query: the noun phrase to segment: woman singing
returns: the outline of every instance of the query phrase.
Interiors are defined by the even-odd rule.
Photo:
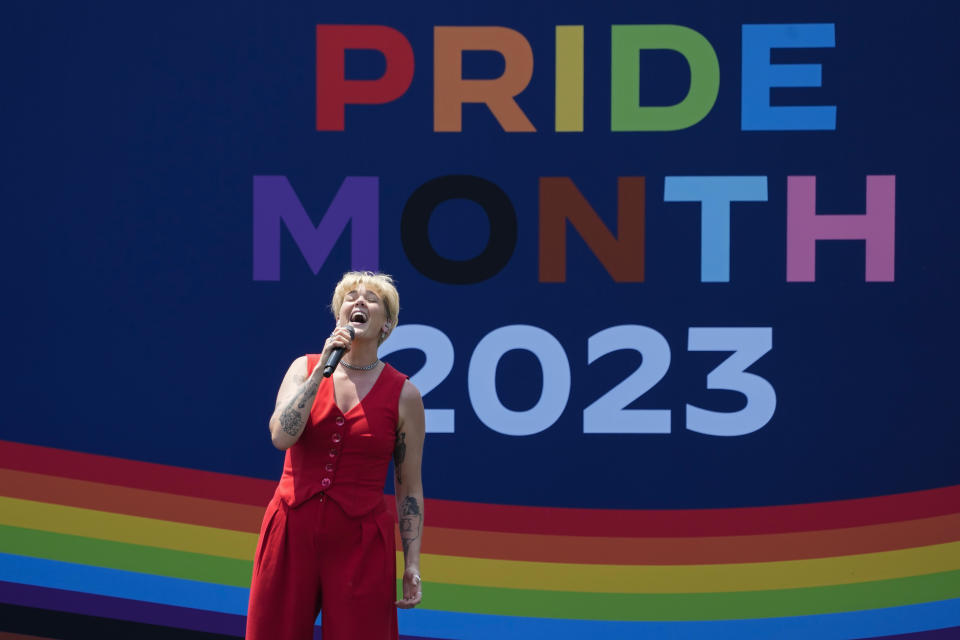
[[[255,556],[246,630],[247,640],[305,640],[313,637],[313,623],[322,608],[323,640],[395,640],[398,636],[396,608],[412,608],[422,601],[419,566],[423,512],[421,461],[425,427],[423,405],[419,391],[398,371],[378,359],[377,348],[398,324],[398,293],[389,275],[350,271],[336,284],[331,307],[338,325],[325,343],[322,353],[297,357],[284,377],[269,424],[273,445],[286,452],[282,478],[266,511]],[[397,600],[393,521],[384,504],[382,490],[391,457],[395,464],[396,501],[405,562],[402,599]],[[336,347],[344,350],[343,358],[330,379],[322,376],[323,365]]]

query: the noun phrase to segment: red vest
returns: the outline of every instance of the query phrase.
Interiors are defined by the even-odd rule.
[[[299,440],[286,451],[283,473],[276,494],[291,507],[295,507],[321,492],[338,504],[348,516],[355,517],[365,515],[383,503],[383,488],[394,448],[399,417],[399,396],[406,377],[386,363],[375,384],[361,402],[344,414],[335,403],[333,378],[322,379],[307,423]],[[307,355],[307,372],[312,372],[319,360],[319,354]]]

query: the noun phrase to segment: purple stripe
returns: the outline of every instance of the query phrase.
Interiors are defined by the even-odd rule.
[[[245,628],[245,618],[241,616],[209,611],[169,606],[135,600],[130,600],[0,581],[0,601],[9,604],[165,626],[230,635],[242,636]]]
[[[877,637],[872,640],[955,640],[960,637],[960,627],[952,627],[943,629],[897,635]]]
[[[0,581],[0,601],[7,604],[149,624],[243,637],[245,629],[245,617],[225,613],[179,607],[77,592]],[[443,640],[438,638],[428,638],[401,635],[399,640]],[[321,640],[320,627],[315,627],[314,640]]]

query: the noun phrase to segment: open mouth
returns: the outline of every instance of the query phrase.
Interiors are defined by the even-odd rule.
[[[361,324],[367,322],[368,318],[367,314],[361,310],[354,310],[350,316],[350,323],[357,323]]]

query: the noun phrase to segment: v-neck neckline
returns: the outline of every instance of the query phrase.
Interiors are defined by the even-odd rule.
[[[358,397],[358,402],[349,409],[345,411],[341,408],[337,402],[334,376],[329,377],[331,384],[331,389],[333,404],[340,413],[341,415],[345,416],[361,405],[377,388],[388,364],[384,363],[372,386],[362,398]]]

